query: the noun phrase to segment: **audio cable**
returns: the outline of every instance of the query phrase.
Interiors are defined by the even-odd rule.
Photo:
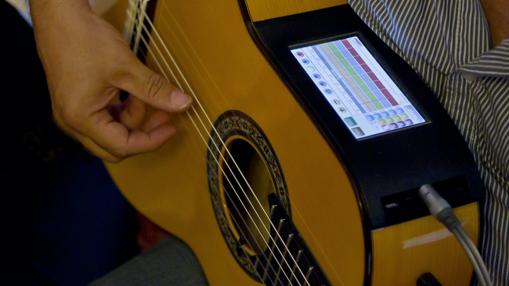
[[[439,195],[437,191],[430,185],[427,184],[420,187],[419,192],[420,197],[425,203],[431,214],[451,231],[464,249],[472,264],[478,279],[479,285],[484,286],[492,286],[491,278],[484,262],[476,247],[466,233],[463,227],[458,219],[455,215],[453,209],[447,201]]]

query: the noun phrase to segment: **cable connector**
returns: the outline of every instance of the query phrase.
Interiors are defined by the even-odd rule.
[[[491,278],[484,262],[475,245],[470,239],[458,219],[455,215],[453,209],[447,201],[439,195],[437,191],[430,185],[426,184],[419,188],[419,194],[433,216],[451,231],[465,251],[472,264],[475,271],[480,285],[483,286],[492,286]]]
[[[454,229],[460,225],[460,222],[455,215],[452,208],[448,202],[438,194],[438,193],[430,184],[424,184],[419,190],[419,194],[433,216],[442,223],[450,230]]]

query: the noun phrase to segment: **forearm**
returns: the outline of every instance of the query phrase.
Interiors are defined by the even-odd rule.
[[[50,61],[52,69],[62,69],[66,67],[61,66],[60,54],[63,49],[74,49],[79,53],[79,47],[75,47],[75,42],[83,32],[79,24],[89,22],[92,14],[88,0],[29,0],[34,31],[38,52],[45,69],[48,70]]]
[[[52,22],[66,16],[71,15],[77,12],[90,11],[90,6],[88,0],[71,0],[73,1],[65,0],[30,0],[30,9],[31,15],[35,25],[40,26],[44,26],[44,22]]]
[[[81,10],[86,9],[90,10],[90,5],[88,0],[71,0],[73,1],[65,0],[29,0],[30,5],[32,17],[36,17],[37,18],[49,16],[54,16],[63,11],[68,10],[69,12],[77,9]]]

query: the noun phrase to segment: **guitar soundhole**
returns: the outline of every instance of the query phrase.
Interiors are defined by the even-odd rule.
[[[251,255],[260,255],[264,253],[269,239],[270,222],[269,219],[270,213],[268,196],[276,191],[269,171],[262,157],[252,145],[243,139],[233,139],[227,146],[229,152],[224,152],[225,158],[221,162],[221,167],[224,172],[222,179],[222,188],[225,210],[230,228],[247,253]]]
[[[209,187],[212,203],[218,224],[225,240],[232,254],[243,269],[259,282],[264,281],[259,272],[259,263],[266,258],[271,246],[271,238],[274,229],[270,227],[271,211],[273,211],[273,197],[278,201],[281,211],[286,213],[290,218],[290,211],[288,193],[283,174],[275,153],[267,138],[255,121],[245,114],[239,111],[227,111],[216,120],[208,142],[207,167]],[[272,201],[269,208],[269,196]]]

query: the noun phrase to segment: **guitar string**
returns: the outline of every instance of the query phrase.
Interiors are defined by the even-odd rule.
[[[198,99],[192,90],[192,88],[187,81],[184,75],[183,75],[173,57],[166,47],[165,48],[172,60],[182,78],[186,83],[189,89],[192,93],[208,120],[216,134],[218,133],[215,129]],[[261,206],[261,204],[256,198],[256,201],[262,209],[262,211],[269,220],[270,224],[274,230],[277,237],[284,243],[284,241],[281,237],[280,234],[270,220],[270,218],[265,212]],[[238,165],[233,157],[229,152],[228,148],[225,148],[228,154],[244,179],[247,185],[250,189],[252,194],[254,195],[254,192],[242,173],[238,167]],[[284,261],[290,269],[290,264],[287,260],[282,251],[277,247],[275,248],[284,259]],[[293,261],[295,265],[297,262],[285,244],[284,244],[283,244],[290,257]],[[248,198],[248,203],[250,204],[259,220],[262,221],[258,213]],[[164,47],[164,43],[158,34],[157,29],[149,22],[152,26],[153,30],[159,38],[159,39]],[[247,197],[246,193],[235,175],[234,178],[243,191],[243,194]],[[300,273],[307,283],[307,279],[304,275],[299,266],[297,269]],[[198,115],[198,118],[203,127],[207,129],[204,125],[198,112],[194,110]],[[146,33],[152,38],[150,34],[147,30],[145,25],[139,25],[144,27]],[[269,238],[274,241],[275,245],[277,246],[277,243],[274,238],[270,236]],[[270,233],[264,224],[262,225],[268,233]],[[150,21],[145,13],[141,13],[146,17],[148,21]],[[230,170],[232,172],[231,168],[228,163],[226,165]],[[220,137],[219,138],[224,147],[224,143]],[[213,142],[216,148],[219,150],[219,147]],[[153,39],[151,40],[155,43],[158,43]],[[254,220],[251,216],[251,220],[255,221]],[[165,60],[164,56],[161,57]],[[295,277],[297,280],[298,281],[297,277]]]
[[[235,190],[235,188],[216,157],[214,157],[214,161],[215,160],[231,188]],[[190,119],[194,124],[195,129],[197,130],[203,142],[207,145],[206,140],[203,136],[197,125],[192,118],[190,114],[188,114]],[[228,192],[225,192],[229,200],[233,205],[237,213],[241,213],[240,212],[237,206],[234,202],[231,196]],[[154,58],[154,61],[158,66],[161,72],[163,73],[167,79],[168,77],[164,69],[159,62],[155,60],[157,58]],[[146,46],[148,51],[155,57],[154,53],[147,44],[147,43],[143,35],[140,38]],[[238,229],[242,232],[242,235],[246,236],[240,225],[235,219],[234,216],[230,216],[230,218],[234,219]],[[236,192],[235,192],[245,211],[248,212],[248,210]],[[250,216],[252,221],[254,222],[259,234],[263,237],[262,233],[257,226],[253,218]],[[264,242],[266,243],[269,250],[275,258],[274,254],[267,242],[264,238]],[[269,266],[274,274],[278,273],[277,272],[270,263]],[[248,225],[243,217],[241,216],[243,224]],[[258,242],[256,247],[263,249]],[[290,278],[284,273],[283,272],[289,282]],[[253,236],[253,232],[248,228],[250,232],[251,236]],[[267,256],[263,253],[264,258],[268,260]],[[282,268],[284,267],[278,262],[279,267]],[[209,145],[208,150],[212,152]],[[211,166],[212,162],[207,162]],[[252,263],[252,265],[256,270],[256,268]],[[245,255],[249,256],[246,252]],[[261,277],[259,278],[263,281]]]
[[[280,271],[279,271],[276,273],[273,268],[271,264],[269,264],[273,271],[276,275],[276,284],[279,279],[279,277]],[[239,229],[242,233],[242,235],[245,235],[240,227],[240,226],[234,217],[230,217],[235,221],[235,223],[239,228]],[[140,37],[142,34],[140,30],[138,29],[137,33],[137,37]],[[176,81],[177,80],[175,75],[169,66],[167,65],[170,70],[172,73],[172,74]],[[161,70],[161,71],[165,71],[164,70],[159,63],[159,62],[156,61],[156,62]],[[150,52],[150,47],[148,46],[146,41],[143,39],[142,39],[149,50]],[[255,269],[255,271],[257,271],[256,266],[256,265],[259,261],[259,259],[257,259],[254,267]],[[266,269],[265,272],[264,277],[265,277],[268,272],[268,268],[266,267],[264,268]],[[206,142],[202,135],[200,133],[200,136],[205,143],[206,145]],[[160,51],[158,47],[156,47],[163,58],[164,60],[164,57]],[[193,122],[194,125],[198,132],[200,132],[197,127],[195,123]],[[234,203],[234,206],[237,212],[239,212],[237,207]],[[234,188],[230,181],[229,183],[233,189]],[[263,278],[261,278],[262,282],[266,280]],[[290,285],[291,283],[291,279],[289,279]],[[231,197],[230,196],[230,201],[232,201]],[[132,28],[132,23],[130,25]],[[214,159],[217,161],[217,160],[215,157]],[[135,45],[138,47],[138,44]],[[268,278],[269,278],[270,281],[270,275]],[[286,277],[286,273],[284,273],[285,275]],[[125,23],[128,24],[130,23]],[[238,198],[238,193],[237,196]],[[245,206],[244,207],[246,210]],[[259,275],[257,272],[258,275],[259,277]]]
[[[307,222],[303,220],[304,217],[297,207],[292,208],[294,214],[302,219],[302,227],[308,231],[311,239],[315,243],[318,248],[317,250],[323,255],[324,263],[328,264],[332,268],[334,273],[342,286],[344,283],[337,272],[334,269],[334,265],[331,261],[328,255],[319,243],[319,239],[315,236]],[[161,23],[169,27],[176,25],[178,29],[181,29],[178,23],[175,18],[171,13],[169,5],[163,5],[170,2],[165,2],[159,1],[163,3],[160,6],[159,2],[155,2],[158,4],[158,8],[161,7],[166,12],[169,17],[160,17]],[[220,94],[223,101],[226,99],[224,95]],[[208,75],[207,71],[204,70],[205,74]],[[169,22],[173,19],[173,24]],[[202,63],[199,60],[198,58],[198,63]],[[166,46],[163,42],[163,44],[166,49]],[[188,42],[187,40],[187,44],[191,44]],[[194,65],[195,69],[197,67]],[[200,67],[200,64],[197,65]],[[150,17],[148,20],[150,21]],[[151,22],[148,23],[152,24]]]
[[[192,120],[195,127],[199,133],[200,136],[206,145],[206,141],[201,134],[197,125],[189,114],[187,115],[189,115],[191,120]],[[255,221],[249,213],[246,207],[242,202],[237,192],[235,191],[235,193],[239,199],[242,204],[242,205],[250,217],[253,222]],[[235,189],[235,188],[227,176],[226,173],[224,173],[224,170],[222,170],[228,182],[232,188],[232,189],[236,190]],[[177,80],[177,79],[174,73],[166,62],[166,64],[171,73],[175,80]],[[140,40],[141,38],[149,50],[150,49],[149,45],[143,37],[140,37]],[[274,257],[276,257],[265,239],[264,238],[264,242],[267,243],[269,251],[271,252]],[[156,46],[161,57],[164,59],[164,57],[161,52],[159,48]],[[263,237],[263,235],[255,223],[255,225],[260,235]],[[162,71],[164,71],[159,62],[156,61],[156,62],[161,70]],[[286,277],[288,281],[292,281],[291,280],[286,274],[286,272],[283,272],[283,273]],[[279,262],[277,259],[276,261],[279,265],[280,268],[283,269],[283,267]],[[228,192],[227,194],[229,197],[229,200],[233,202],[233,200],[229,195]],[[285,258],[285,256],[282,252],[281,255],[284,260]],[[218,162],[217,158],[214,158],[218,164],[219,166],[219,160]],[[273,269],[274,274],[275,272],[271,264],[268,265]],[[239,212],[238,208],[234,205],[235,207],[237,212]],[[288,269],[292,269],[287,262],[288,266]],[[239,226],[237,221],[237,224],[239,228],[239,230],[241,230],[240,225]],[[277,242],[273,241],[275,242],[274,244],[277,248]],[[195,110],[194,110],[197,115],[199,115],[197,111]],[[219,151],[219,149],[216,144],[216,147]],[[202,121],[202,125],[205,127]],[[147,31],[145,30],[145,32],[149,32]],[[258,247],[260,247],[261,248],[259,244]],[[230,171],[232,172],[231,168]],[[181,84],[179,83],[178,83],[179,85]],[[210,148],[209,151],[211,151]],[[244,232],[243,235],[245,235]]]
[[[198,105],[203,112],[210,125],[212,126],[212,130],[217,134],[220,141],[223,146],[239,172],[242,178],[253,195],[256,201],[262,210],[262,213],[269,219],[270,225],[276,233],[277,238],[281,240],[284,244],[284,241],[274,225],[270,222],[270,218],[268,214],[264,211],[262,206],[260,202],[256,197],[254,191],[238,166],[238,165],[228,149],[225,145],[211,121],[199,100],[188,82],[180,69],[173,56],[166,46],[164,42],[155,28],[151,21],[148,17],[144,11],[142,11],[142,16],[145,20],[150,26],[153,31],[170,58],[177,71],[187,86],[188,89],[195,99]],[[145,25],[137,23],[145,30],[151,40],[155,43],[154,38],[149,32]],[[263,222],[260,217],[260,216],[252,204],[252,203],[249,199],[248,201],[260,221]],[[286,245],[284,245],[288,253],[290,253],[289,257],[293,260],[293,263],[297,264],[297,262],[289,250]],[[297,269],[308,285],[306,276],[300,267]],[[242,186],[235,175],[234,177],[238,185],[243,189]],[[270,233],[266,226],[262,224],[262,225],[268,233]],[[282,255],[282,251],[277,247],[279,254]],[[284,259],[286,264],[290,267],[288,261]],[[227,163],[227,167],[232,171],[229,165]],[[247,193],[243,190],[245,196],[247,197]],[[220,149],[219,148],[216,144],[216,148]],[[201,117],[199,117],[199,118],[201,122]],[[272,241],[274,239],[271,237]],[[164,59],[164,55],[162,58]]]
[[[325,257],[326,263],[333,267],[333,265],[328,256],[325,252],[321,247],[317,239],[313,234],[311,230],[309,226],[308,227],[305,221],[303,221],[304,225],[304,227],[310,231],[311,238],[312,238],[319,248],[319,250]],[[299,269],[298,269],[300,273],[304,278],[304,279],[308,285],[309,284],[306,277],[304,276],[302,271],[299,265]],[[294,211],[296,214],[302,218],[302,214],[299,211],[299,209],[295,208]],[[166,25],[170,26],[168,19],[164,17],[160,19],[167,24]],[[167,12],[169,13],[170,11],[167,5],[163,5],[163,9]],[[337,273],[334,271],[335,275],[336,273],[336,279],[337,277],[340,281],[341,286],[342,285],[344,284],[341,280]],[[150,23],[150,19],[145,13],[144,17],[145,16],[149,22]],[[297,260],[296,262],[292,255],[291,259],[292,257],[293,262],[297,265]],[[165,47],[166,49],[166,47],[163,41],[164,48]],[[279,234],[276,230],[276,232],[279,237]],[[307,273],[306,276],[309,276],[309,273]],[[205,116],[207,116],[205,110]],[[227,147],[225,151],[228,151]],[[279,239],[282,240],[281,236]],[[177,64],[177,68],[179,68],[178,66]],[[241,171],[241,175],[243,175]],[[284,244],[285,246],[286,248],[286,244]],[[290,254],[292,253],[288,251]],[[189,88],[191,89],[190,85]],[[165,2],[162,3],[165,4]],[[170,56],[172,56],[171,53]],[[185,77],[184,80],[186,80]],[[273,228],[275,228],[274,225]],[[209,121],[210,123],[210,118]]]
[[[287,251],[286,251],[283,253],[280,252],[281,256],[285,261],[286,259],[286,253],[290,253],[291,256],[291,252]],[[295,265],[294,267],[290,267],[288,262],[287,261],[288,269],[295,269]],[[269,248],[269,249],[272,253],[273,256],[276,257],[273,252],[272,249]],[[283,268],[279,262],[280,261],[275,261],[281,266],[279,267],[283,269]],[[232,184],[233,183],[229,182],[232,188],[235,189]],[[247,211],[247,209],[244,204],[243,206],[245,210],[246,209]],[[261,235],[261,232],[258,227],[258,231]],[[273,241],[275,241],[274,238],[270,237]],[[275,246],[277,246],[277,242],[275,242]],[[254,221],[254,220],[251,216],[251,220]],[[283,273],[286,277],[286,273],[284,272]],[[238,198],[238,194],[236,192],[236,194]],[[231,201],[232,201],[231,197],[230,200]],[[287,247],[286,243],[285,246],[286,247]],[[278,234],[280,233],[278,232],[277,232]],[[298,278],[296,277],[295,277],[296,279]],[[284,243],[284,241],[282,242]],[[293,275],[295,275],[294,273]],[[175,75],[174,76],[175,78]],[[216,147],[217,149],[217,146]],[[238,212],[238,209],[237,210]],[[299,283],[300,285],[300,282]]]
[[[281,256],[288,266],[288,269],[291,269],[290,264],[286,259],[286,256],[288,256],[284,253],[290,253],[291,256],[291,252],[287,251],[281,252],[283,251],[280,251],[278,246],[277,245],[277,241],[271,236],[269,240],[272,240],[277,248]],[[243,203],[242,205],[246,211],[249,216],[250,220],[254,222],[255,220],[248,211],[246,206]],[[231,182],[229,182],[232,188],[235,192],[235,195],[240,199],[238,194],[239,193],[235,191],[235,188]],[[269,250],[272,254],[275,258],[276,256],[270,247]],[[263,236],[263,235],[258,227],[257,228],[258,233]],[[277,262],[282,269],[284,268],[279,262],[278,260]],[[219,151],[219,147],[213,142],[217,150],[218,149]],[[230,166],[226,162],[227,167],[232,171]],[[243,193],[246,198],[247,198],[246,192],[244,190]],[[256,210],[252,204],[251,205],[256,214]],[[268,245],[268,243],[264,238],[265,243],[267,243]],[[258,214],[258,218],[260,219],[261,222],[261,219]],[[282,273],[286,276],[286,272]],[[278,234],[279,234],[279,231],[276,230]],[[286,246],[288,245],[284,244],[285,247],[288,247]],[[242,188],[242,187],[240,184],[239,186]],[[203,122],[201,122],[202,124],[203,127]],[[295,276],[295,273],[292,274]],[[239,184],[238,179],[237,182]],[[218,164],[220,163],[218,162],[217,162]],[[231,198],[230,201],[232,201]],[[255,226],[257,226],[256,223]],[[296,277],[295,277],[296,279],[298,278]]]
[[[233,219],[236,226],[239,230],[244,237],[245,235],[240,225],[233,215],[229,218]],[[241,213],[240,212],[236,204],[234,204],[232,198],[228,192],[225,192],[229,200],[233,205],[237,213]],[[224,170],[220,167],[222,172],[229,184],[232,189],[234,188],[230,180]],[[278,274],[271,264],[268,265],[274,274]],[[206,140],[201,133],[199,133],[200,137],[201,137],[202,141],[206,143]],[[160,64],[156,61],[158,65],[161,72],[165,73],[163,69]],[[255,265],[257,264],[250,263],[257,272]],[[219,164],[218,158],[214,157],[217,164]],[[253,236],[253,232],[248,228],[251,236]],[[249,256],[244,249],[243,248],[244,255]],[[264,258],[268,260],[267,256],[262,252]],[[246,221],[241,217],[245,225],[247,225]],[[258,242],[257,245],[261,250],[262,248]],[[263,282],[263,278],[260,277],[258,271],[257,274]],[[211,166],[212,162],[208,162],[209,166]],[[146,45],[144,38],[140,38],[145,43]],[[197,125],[195,125],[195,129],[199,130],[198,129]],[[243,205],[245,210],[247,210],[244,204]],[[289,279],[286,275],[288,281],[290,281],[290,277]],[[259,260],[257,257],[257,263]],[[280,268],[282,266],[279,264]],[[270,275],[268,278],[270,279]],[[267,243],[266,241],[263,242]],[[150,49],[149,50],[151,53]]]
[[[177,69],[179,74],[188,87],[199,106],[204,113],[207,119],[211,125],[213,130],[218,136],[220,140],[226,151],[239,171],[244,180],[244,181],[249,188],[252,194],[256,197],[254,192],[252,188],[242,172],[238,166],[235,160],[222,140],[203,107],[190,85],[186,79],[172,55],[167,48],[164,43],[164,42],[146,14],[147,13],[142,12],[143,16],[142,17],[150,24],[152,29],[155,33],[164,48],[170,57],[174,65]],[[270,218],[266,212],[264,211],[262,205],[257,198],[256,201],[262,210],[262,211],[269,220],[271,226],[274,230],[277,237],[284,243],[284,241],[277,230],[275,226],[270,222]],[[156,44],[158,44],[151,35],[145,25],[141,24],[146,33],[152,41]],[[293,261],[294,264],[297,264],[297,262],[290,251],[285,244],[284,245],[287,251],[290,255],[289,256]],[[248,201],[260,221],[263,222],[260,216],[252,204],[252,202],[248,199]],[[243,194],[248,198],[246,192],[243,190],[242,186],[236,177],[237,176],[233,176],[243,191]],[[298,270],[307,283],[307,279],[302,270],[298,266]],[[200,122],[205,129],[207,129],[201,120],[201,117],[197,116]],[[283,252],[277,246],[277,249],[280,255],[283,255]],[[268,229],[262,223],[262,225],[268,233],[270,233]],[[285,263],[290,267],[288,262],[285,257]],[[233,173],[230,166],[226,164],[229,169]],[[219,147],[214,143],[215,147],[219,150]],[[199,114],[195,109],[194,111],[199,115]],[[273,240],[275,238],[269,237]],[[161,55],[164,60],[164,56]]]

